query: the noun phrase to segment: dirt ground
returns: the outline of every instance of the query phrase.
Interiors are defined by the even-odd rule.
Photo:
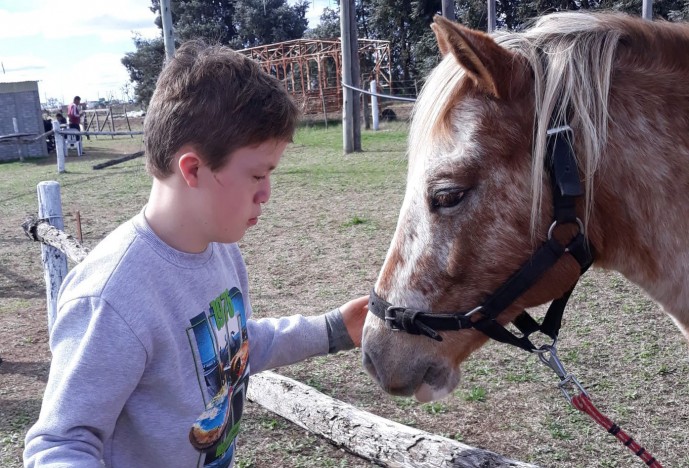
[[[250,274],[254,312],[259,317],[299,313],[310,315],[324,312],[359,294],[366,294],[374,283],[392,236],[403,194],[406,165],[403,137],[366,141],[367,152],[344,158],[337,147],[342,135],[333,131],[307,144],[297,140],[276,173],[272,198],[258,228],[251,231],[241,243]],[[320,358],[276,370],[334,397],[390,419],[522,461],[553,467],[611,467],[644,466],[621,444],[567,404],[557,388],[557,377],[526,352],[491,342],[463,365],[463,381],[451,396],[438,402],[425,404],[384,394],[363,371],[359,349]],[[668,467],[689,466],[689,348],[674,325],[644,294],[617,274],[593,270],[580,282],[566,314],[560,345],[562,361],[583,383],[600,409],[618,423]],[[0,165],[0,388],[0,467],[20,467],[24,434],[38,416],[50,362],[46,325],[46,302],[39,247],[25,238],[19,227],[25,215],[35,211],[35,182],[55,177],[52,161],[20,166]],[[61,178],[66,227],[74,229],[74,210],[81,209],[86,245],[94,245],[115,226],[137,212],[147,196],[148,184],[141,158],[95,173],[89,165],[139,148],[134,144],[128,150],[103,141],[86,144],[87,158],[82,161],[68,160],[70,173]],[[245,410],[236,466],[241,467],[361,467],[372,465],[252,403]]]

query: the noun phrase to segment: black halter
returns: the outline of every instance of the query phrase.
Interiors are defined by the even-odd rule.
[[[390,304],[381,298],[372,290],[369,303],[369,311],[383,320],[392,330],[427,336],[441,342],[442,338],[437,332],[443,330],[457,330],[475,328],[495,340],[514,345],[528,351],[533,351],[537,349],[529,339],[529,335],[538,330],[555,340],[558,335],[565,306],[576,284],[560,297],[552,302],[540,326],[525,310],[513,322],[523,336],[515,335],[497,322],[497,316],[529,289],[565,254],[571,254],[581,266],[580,275],[584,274],[593,262],[593,255],[584,233],[583,224],[577,216],[575,202],[583,193],[572,145],[572,131],[569,125],[548,129],[548,156],[545,166],[551,178],[554,208],[554,220],[549,229],[547,239],[517,271],[478,307],[466,312],[433,313]],[[553,237],[554,228],[559,225],[572,223],[578,225],[578,232],[567,245],[563,245]]]

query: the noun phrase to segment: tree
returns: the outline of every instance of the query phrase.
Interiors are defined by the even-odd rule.
[[[532,19],[542,15],[558,11],[574,10],[618,11],[637,16],[641,16],[642,6],[642,0],[530,0],[526,1],[514,0],[500,0],[497,5],[499,26],[514,30],[522,29]],[[689,0],[654,0],[653,5],[653,17],[671,21],[681,21],[689,19]]]
[[[393,66],[393,79],[398,82],[397,92],[412,93],[415,87],[414,82],[423,78],[429,69],[437,63],[437,47],[434,42],[430,26],[434,16],[440,13],[442,8],[441,0],[367,0],[364,4],[362,0],[360,19],[364,20],[365,24],[359,27],[368,30],[368,37],[372,39],[391,40],[391,58]]]
[[[333,9],[325,7],[321,15],[319,24],[314,28],[307,30],[304,35],[305,37],[317,39],[328,39],[339,38],[341,33],[340,26],[339,9]]]
[[[236,28],[234,22],[235,5],[240,2],[216,0],[171,0],[172,21],[174,26],[176,43],[180,43],[192,39],[203,39],[211,43],[218,43],[227,44],[236,36]],[[162,31],[162,20],[160,14],[160,0],[151,0],[152,5],[150,9],[157,15],[155,23]]]
[[[301,38],[309,25],[305,15],[309,5],[308,0],[300,0],[291,7],[285,0],[242,0],[236,2],[236,8],[234,19],[237,33],[230,43],[234,48],[239,49]]]
[[[136,35],[133,39],[137,50],[126,54],[122,61],[129,74],[131,82],[134,82],[134,92],[138,101],[146,107],[149,103],[155,88],[156,81],[164,62],[164,42],[162,37],[148,40]]]
[[[59,99],[52,97],[46,99],[44,105],[44,110],[48,111],[56,109],[58,109],[61,107],[61,103]]]
[[[176,44],[192,39],[203,39],[208,42],[230,45],[236,49],[299,38],[302,36],[307,27],[306,12],[308,8],[308,0],[301,0],[291,7],[286,0],[171,0],[171,8]],[[133,39],[137,51],[126,54],[122,61],[127,70],[134,85],[134,90],[137,100],[146,107],[152,96],[157,78],[164,62],[164,46],[162,36],[162,22],[160,16],[160,0],[151,0],[151,10],[159,15],[154,22],[161,30],[161,37],[149,40],[135,35]]]

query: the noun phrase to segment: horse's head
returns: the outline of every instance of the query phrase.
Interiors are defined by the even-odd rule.
[[[489,36],[437,17],[432,26],[444,58],[428,79],[416,106],[410,132],[407,188],[395,233],[375,287],[376,293],[391,304],[436,313],[472,310],[497,289],[523,264],[546,237],[552,218],[551,194],[547,175],[542,172],[533,173],[532,152],[537,91],[532,66],[523,56],[500,45]],[[368,314],[363,337],[363,359],[365,368],[387,392],[400,395],[414,395],[423,402],[449,394],[459,381],[459,365],[471,353],[485,343],[487,336],[473,329],[441,332],[441,343],[425,336],[396,332],[388,328],[381,318]],[[572,285],[579,272],[579,265],[570,258],[563,258],[525,294],[498,316],[498,323],[507,324],[524,308],[540,304],[560,295]],[[571,236],[571,231],[564,227],[557,235],[562,237]],[[534,209],[534,193],[538,194],[540,209]]]

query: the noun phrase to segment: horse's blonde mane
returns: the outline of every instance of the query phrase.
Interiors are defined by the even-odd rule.
[[[608,99],[614,55],[620,39],[624,34],[622,15],[602,15],[582,13],[556,13],[538,19],[532,27],[522,32],[495,32],[492,37],[501,46],[525,57],[533,70],[535,107],[534,140],[532,159],[532,211],[531,226],[533,231],[540,216],[546,147],[546,134],[553,115],[569,123],[574,129],[578,150],[576,156],[584,176],[585,192],[585,223],[591,212],[593,192],[593,176],[599,164],[606,141],[609,120]],[[447,144],[451,134],[444,117],[454,104],[452,97],[465,74],[453,57],[447,55],[430,75],[417,104],[411,129],[412,154],[429,149],[431,139],[439,139]]]
[[[446,56],[429,76],[421,91],[414,107],[410,133],[410,140],[409,156],[418,160],[425,160],[421,155],[431,147],[430,141],[435,140],[441,143],[451,144],[451,132],[445,115],[454,103],[454,96],[465,75],[464,71],[451,56]],[[415,160],[410,159],[410,166]]]

